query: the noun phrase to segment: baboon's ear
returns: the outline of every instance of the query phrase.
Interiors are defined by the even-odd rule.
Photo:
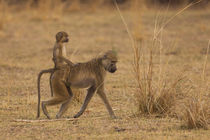
[[[103,59],[107,59],[107,54],[104,54]]]
[[[62,39],[63,35],[63,33],[62,32],[58,32],[56,35],[56,41],[58,42]]]

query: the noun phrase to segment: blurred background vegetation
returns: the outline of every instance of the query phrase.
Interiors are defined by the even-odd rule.
[[[5,3],[11,6],[24,6],[37,7],[43,4],[43,3],[48,4],[52,7],[58,4],[59,3],[66,6],[65,7],[64,10],[68,9],[69,8],[77,9],[78,10],[82,8],[93,8],[100,7],[98,8],[105,7],[111,7],[114,3],[115,0],[1,0],[0,4],[1,3]],[[138,2],[138,5],[148,7],[161,6],[165,6],[170,5],[171,8],[177,7],[189,4],[189,3],[201,1],[199,0],[116,0],[117,3],[125,8],[130,8],[133,2],[135,3]],[[208,6],[209,4],[209,0],[203,0],[195,7],[199,8],[203,8]]]

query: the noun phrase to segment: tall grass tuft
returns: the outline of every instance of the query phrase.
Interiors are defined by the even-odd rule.
[[[151,115],[153,114],[160,115],[164,115],[169,112],[171,108],[174,104],[176,95],[175,90],[176,92],[176,87],[181,80],[183,76],[178,76],[178,78],[173,81],[167,81],[165,75],[167,75],[166,70],[165,72],[162,63],[162,47],[163,49],[162,39],[160,35],[163,29],[162,28],[158,29],[157,22],[155,23],[154,37],[152,41],[152,45],[148,46],[143,45],[142,41],[134,38],[132,34],[131,34],[125,21],[122,15],[116,2],[115,3],[115,4],[122,19],[125,25],[130,38],[132,40],[132,44],[134,55],[133,63],[134,75],[136,79],[136,89],[135,96],[137,101],[138,113],[143,114]],[[157,66],[159,68],[159,72],[154,74],[154,70]],[[155,64],[154,60],[160,59],[159,60],[158,64]],[[168,62],[167,60],[166,65],[167,67]],[[157,52],[158,49],[158,54]]]
[[[184,124],[187,128],[192,129],[194,128],[197,129],[199,128],[208,129],[208,128],[210,124],[210,110],[209,105],[210,107],[210,102],[209,97],[210,99],[210,93],[206,93],[208,92],[208,85],[207,80],[205,75],[207,66],[208,56],[209,49],[210,45],[210,39],[207,47],[206,56],[203,67],[203,71],[201,76],[201,80],[200,84],[196,86],[196,88],[192,90],[191,97],[188,98],[184,103],[184,109],[182,113],[184,114],[180,116],[182,120],[183,118]]]
[[[171,109],[175,104],[176,99],[177,95],[176,90],[177,86],[180,86],[180,84],[183,78],[183,74],[176,75],[178,74],[174,74],[174,78],[169,80],[167,77],[168,73],[167,74],[167,69],[168,61],[164,62],[163,63],[162,56],[162,45],[161,41],[157,38],[154,38],[151,46],[147,46],[147,48],[140,44],[134,46],[134,64],[133,66],[136,79],[137,86],[135,94],[137,101],[138,113],[142,114],[163,116],[169,113],[170,113]],[[158,55],[154,48],[159,48],[159,52]],[[155,62],[155,60],[158,60],[159,58],[159,62]]]
[[[162,41],[162,37],[163,31],[167,24],[168,24],[177,16],[190,7],[200,2],[191,3],[179,11],[173,16],[161,24],[159,23],[158,19],[158,15],[155,24],[154,35],[152,40],[152,44],[147,46],[143,45],[142,40],[137,39],[132,35],[124,18],[121,13],[115,0],[115,5],[123,22],[124,23],[130,38],[132,42],[132,46],[134,54],[134,59],[133,63],[134,75],[136,79],[136,90],[135,94],[137,102],[138,112],[139,114],[156,115],[161,116],[166,115],[171,112],[172,107],[174,106],[179,96],[176,89],[180,86],[184,76],[183,74],[177,74],[177,72],[173,74],[174,76],[172,80],[167,77],[169,69],[168,65],[170,58],[162,58],[165,56],[163,55],[164,47]],[[163,59],[167,61],[165,61],[164,63]]]
[[[184,124],[185,127],[191,129],[197,129],[199,128],[208,129],[210,121],[209,119],[210,117],[210,113],[208,100],[201,99],[197,97],[192,97],[185,101],[184,108],[183,116],[182,117]]]

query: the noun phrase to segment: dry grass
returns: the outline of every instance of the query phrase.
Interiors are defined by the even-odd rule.
[[[73,99],[72,100],[74,104],[79,104],[77,103],[82,104],[83,102],[84,94],[84,90],[72,89],[72,91],[74,94]]]
[[[163,52],[162,36],[161,36],[165,26],[174,18],[188,7],[188,6],[180,11],[174,16],[161,25],[159,25],[158,18],[155,24],[154,35],[153,40],[151,46],[143,46],[142,39],[137,38],[135,34],[133,35],[136,37],[133,37],[129,30],[126,22],[122,15],[118,6],[115,1],[115,4],[130,37],[132,42],[132,46],[134,53],[134,66],[133,64],[134,72],[134,77],[136,78],[137,88],[135,95],[137,102],[138,109],[138,113],[150,115],[154,114],[158,115],[164,115],[170,112],[170,110],[175,104],[177,95],[176,94],[176,86],[180,83],[183,78],[182,76],[177,76],[176,80],[170,82],[166,79],[165,75],[167,75],[165,67],[169,66],[168,65],[169,61],[166,61],[165,66],[163,68],[162,59],[162,50]],[[160,75],[154,75],[154,67],[159,67],[159,71],[155,71]],[[160,61],[156,65],[153,59]],[[137,20],[134,21],[139,25],[141,23]],[[138,5],[138,1],[133,5]],[[136,28],[137,32],[140,28]],[[157,53],[158,55],[154,54]]]
[[[210,107],[209,101],[209,97],[210,93],[206,92],[208,91],[208,85],[206,79],[206,71],[208,58],[208,54],[210,45],[210,40],[207,48],[206,55],[206,56],[203,67],[203,71],[201,75],[201,83],[197,85],[197,87],[193,89],[189,90],[191,97],[188,97],[184,103],[183,108],[184,108],[183,111],[184,111],[181,117],[184,120],[185,124],[184,122],[185,127],[192,129],[194,128],[196,129],[201,128],[208,129],[208,128],[210,124],[210,112],[209,105]],[[181,113],[183,112],[179,112],[177,113]]]
[[[160,116],[164,115],[164,116],[170,113],[171,109],[175,104],[177,95],[176,90],[182,81],[183,77],[183,75],[178,75],[174,72],[174,77],[170,77],[170,80],[165,77],[169,74],[165,70],[164,72],[161,62],[163,60],[159,60],[160,63],[156,64],[155,63],[153,59],[161,59],[161,56],[153,55],[153,51],[150,47],[150,52],[148,58],[149,59],[145,59],[143,48],[136,48],[135,53],[134,65],[134,69],[137,85],[137,91],[135,92],[138,106],[138,110],[140,114],[155,115],[153,114]],[[159,67],[158,71],[154,72],[155,67]],[[158,46],[153,46],[153,49]],[[158,54],[161,55],[163,54]]]
[[[192,130],[188,129],[190,125],[196,128],[204,128],[209,121],[209,99],[210,88],[208,88],[210,75],[209,62],[209,58],[201,51],[206,50],[206,45],[209,39],[210,32],[209,21],[209,10],[203,11],[188,11],[184,12],[164,27],[157,38],[151,40],[154,36],[154,27],[160,28],[166,20],[176,14],[176,11],[170,10],[166,12],[159,12],[157,17],[157,11],[144,9],[146,10],[140,14],[140,19],[135,24],[135,17],[131,11],[122,11],[127,23],[127,27],[132,29],[134,24],[138,25],[140,39],[133,40],[133,31],[128,35],[117,12],[112,11],[78,12],[62,13],[60,18],[46,18],[49,20],[43,20],[37,16],[33,15],[33,11],[29,8],[27,12],[17,12],[11,13],[13,18],[3,28],[4,34],[0,39],[1,50],[0,55],[0,139],[81,139],[182,139],[201,139],[208,140],[210,136],[209,130],[198,129]],[[14,121],[19,119],[30,120],[35,120],[37,104],[37,87],[36,82],[38,72],[42,69],[48,68],[53,66],[51,59],[54,41],[54,35],[61,30],[66,30],[70,35],[70,41],[67,45],[68,57],[74,62],[84,62],[96,56],[102,52],[113,48],[117,51],[119,56],[118,71],[113,74],[107,74],[107,78],[105,84],[107,96],[111,104],[118,119],[112,120],[109,116],[107,111],[101,99],[96,95],[92,99],[87,109],[79,119],[73,119],[72,116],[78,112],[81,106],[77,101],[84,100],[85,95],[83,91],[76,95],[73,104],[64,115],[63,120],[47,122],[47,121],[18,122]],[[49,80],[49,75],[44,75],[41,84],[41,89],[42,101],[50,97]],[[49,107],[49,114],[54,118],[60,106]],[[151,115],[132,116],[138,107],[141,113]],[[46,117],[41,112],[41,119],[45,121]],[[140,104],[136,105],[133,101],[138,99]],[[133,50],[131,46],[132,42],[137,47]],[[188,77],[180,81],[183,74]],[[134,69],[137,74],[134,79]],[[135,62],[133,55],[135,51]],[[37,18],[42,20],[33,20]],[[153,117],[153,115],[162,117]],[[171,116],[172,112],[175,117]]]
[[[209,120],[210,115],[209,106],[209,100],[200,99],[197,97],[192,97],[187,100],[186,98],[186,100],[183,111],[184,111],[182,118],[184,120],[184,124],[183,124],[186,128],[193,129],[200,129],[198,128],[208,129],[210,123]]]
[[[3,1],[1,1],[0,4],[0,30],[2,30],[6,23],[8,19],[7,20],[8,16],[7,18],[8,14],[8,11],[7,13],[8,8],[6,3]]]
[[[31,8],[32,2],[34,1],[29,1],[27,5],[27,8],[26,8],[30,13],[32,12],[34,18],[40,20],[55,19],[59,19],[63,15],[64,9],[63,11],[64,7],[64,4],[59,0],[47,0],[45,1],[39,1],[37,6],[33,8]]]
[[[198,2],[189,4],[184,8],[179,11],[173,16],[164,22],[165,21],[158,21],[159,17],[156,18],[155,25],[154,34],[151,46],[143,46],[142,39],[138,39],[135,37],[133,37],[121,12],[118,6],[115,1],[116,7],[126,28],[131,40],[134,53],[134,66],[133,64],[134,72],[134,77],[136,78],[137,88],[135,95],[137,101],[138,113],[141,114],[152,115],[154,114],[160,116],[171,114],[171,110],[174,108],[181,96],[182,96],[182,100],[185,95],[180,95],[180,93],[177,93],[177,88],[186,89],[186,87],[176,87],[179,86],[183,86],[182,82],[184,78],[183,73],[181,75],[177,75],[177,72],[173,74],[175,80],[169,79],[171,80],[166,79],[170,57],[166,59],[168,59],[164,64],[162,59],[163,55],[163,52],[166,47],[163,46],[163,31],[167,24],[169,24],[175,17],[179,15],[188,8],[200,2],[199,0]],[[185,112],[183,117],[186,123],[188,128],[201,128],[208,129],[208,118],[210,113],[208,109],[208,102],[204,101],[196,96],[190,100],[184,99],[186,100],[184,108]],[[202,74],[202,83],[199,89],[206,85],[205,76],[206,67],[208,59],[209,44],[208,46],[204,66]],[[160,68],[156,71],[156,75],[154,72],[155,67]],[[204,94],[201,93],[196,93],[200,96]],[[137,20],[134,21],[139,24],[141,23]],[[200,92],[205,92],[201,88]],[[136,30],[140,30],[137,27]],[[159,60],[158,62],[153,60]],[[181,93],[185,93],[182,90]]]

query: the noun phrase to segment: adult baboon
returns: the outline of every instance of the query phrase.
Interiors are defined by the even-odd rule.
[[[62,31],[56,34],[56,40],[53,50],[53,59],[52,59],[54,63],[54,68],[50,68],[50,69],[43,70],[38,74],[38,78],[37,82],[38,86],[38,92],[40,92],[40,81],[42,74],[46,73],[50,73],[50,77],[49,80],[51,92],[51,96],[53,96],[52,83],[52,76],[56,69],[60,69],[64,67],[66,63],[70,65],[70,66],[75,65],[72,62],[65,58],[67,54],[66,53],[66,46],[65,48],[64,43],[67,43],[69,41],[68,34],[66,32]],[[69,70],[65,69],[65,73],[63,74],[63,78],[67,75]],[[63,79],[64,81],[64,83],[66,79]]]
[[[104,81],[106,73],[106,71],[113,73],[117,70],[116,64],[117,62],[117,58],[116,54],[112,51],[107,51],[104,55],[93,59],[87,62],[83,63],[79,63],[70,68],[70,75],[68,75],[67,80],[68,86],[70,86],[71,91],[71,87],[80,88],[88,88],[86,97],[80,111],[73,117],[76,118],[82,115],[91,99],[95,92],[96,91],[103,101],[109,113],[112,118],[116,118],[112,109],[106,97],[106,95],[104,91]],[[49,120],[50,118],[46,107],[52,105],[61,104],[60,110],[59,111],[56,116],[56,118],[60,118],[62,115],[67,109],[71,99],[73,95],[72,94],[74,93],[68,94],[65,83],[62,80],[62,71],[58,70],[54,72],[52,79],[52,88],[54,95],[51,99],[46,101],[42,101],[42,108],[43,112],[47,117]],[[37,117],[39,117],[40,113],[40,109],[39,103],[40,105],[40,99],[38,103],[38,108]]]

